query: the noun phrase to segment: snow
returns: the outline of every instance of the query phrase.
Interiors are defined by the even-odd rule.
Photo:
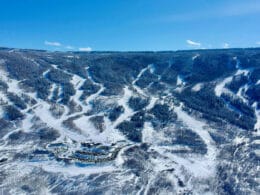
[[[32,58],[26,57],[25,56],[26,59],[31,61],[31,62],[37,66],[39,66],[41,65]]]
[[[123,107],[124,109],[124,111],[117,119],[113,124],[113,128],[116,128],[117,125],[126,120],[135,113],[134,112],[128,105],[128,102],[130,98],[133,94],[133,93],[129,88],[125,86],[123,89],[124,93],[123,97],[121,97],[118,101],[118,105]]]
[[[148,67],[144,68],[143,68],[139,73],[136,78],[132,83],[133,84],[135,84],[140,78],[143,74],[144,72],[148,70]]]
[[[39,99],[37,104],[30,108],[26,109],[23,113],[25,114],[25,118],[22,122],[21,124],[21,128],[25,131],[29,131],[33,124],[32,119],[33,119],[33,115],[39,118],[45,125],[54,129],[58,130],[61,136],[59,139],[63,140],[66,136],[72,139],[80,141],[84,141],[86,138],[76,132],[73,132],[64,127],[63,122],[73,115],[67,116],[68,111],[68,107],[64,107],[65,109],[65,113],[58,119],[52,116],[50,112],[50,105],[49,103]],[[8,78],[6,73],[3,71],[1,71],[1,77],[8,85],[8,91],[20,95],[24,92],[19,88],[19,82],[15,80],[11,79]],[[78,76],[74,76],[71,82],[73,83],[77,90],[77,92],[73,97],[76,101],[77,103],[81,104],[81,103],[78,99],[80,95],[81,91],[78,90],[81,85],[84,81],[84,79],[82,79]],[[95,99],[101,92],[103,88],[97,93],[90,96],[89,97],[87,102],[89,103]],[[37,99],[35,93],[26,93],[30,97],[34,99]],[[28,109],[33,109],[33,113],[27,113]],[[54,90],[54,87],[59,87],[56,85],[57,84],[53,85],[51,90]],[[56,69],[57,67],[58,66],[53,65]],[[49,98],[51,98],[52,94],[50,94]],[[77,113],[80,114],[84,114],[82,113]]]
[[[150,99],[150,101],[146,108],[146,110],[149,110],[153,108],[155,104],[158,99],[158,98],[152,96]]]
[[[11,92],[19,95],[23,92],[22,91],[19,86],[19,81],[13,80],[15,79],[10,79],[8,76],[8,75],[4,70],[0,69],[0,76],[1,74],[0,79],[3,80],[6,84],[7,82],[8,88],[8,92]]]
[[[192,59],[193,60],[195,60],[198,56],[199,58],[200,54],[197,54],[193,56]]]
[[[257,149],[254,151],[257,156],[260,157],[260,149]]]
[[[150,122],[146,122],[145,121],[144,126],[142,133],[142,142],[145,143],[153,143],[155,136],[154,137],[155,133],[155,132],[153,128],[151,123]]]
[[[236,68],[238,69],[235,74],[235,75],[239,75],[244,74],[245,76],[249,76],[248,75],[252,69],[242,69],[240,65],[240,61],[238,60],[236,59],[238,58],[234,58],[236,61]]]
[[[257,131],[257,135],[260,135],[260,110],[257,110],[257,103],[256,101],[253,105],[253,107],[255,110],[256,120],[257,120],[254,127]]]
[[[182,121],[192,130],[199,135],[204,142],[207,146],[208,151],[207,154],[208,158],[213,159],[215,159],[215,150],[214,142],[208,132],[205,128],[208,125],[203,122],[195,119],[182,110],[182,105],[174,108],[174,110],[177,114],[178,119]]]
[[[239,145],[239,144],[248,142],[249,140],[249,139],[244,137],[238,136],[232,141],[236,144],[234,145]]]
[[[190,129],[200,136],[203,141],[207,146],[207,153],[204,160],[200,162],[192,164],[186,160],[182,159],[183,158],[179,159],[182,164],[183,162],[187,166],[191,168],[191,171],[199,171],[195,174],[199,175],[197,176],[202,175],[206,176],[210,174],[209,172],[213,173],[215,171],[215,167],[216,151],[217,151],[213,141],[211,137],[206,128],[207,124],[192,117],[182,110],[182,105],[178,107],[175,107],[174,111],[175,111],[179,120],[180,120]],[[201,169],[205,170],[204,171],[203,173],[200,169]]]
[[[177,86],[181,86],[185,85],[185,82],[183,78],[179,75],[177,76],[177,80],[176,84]]]
[[[25,118],[22,122],[21,129],[23,129],[23,131],[28,132],[34,124],[32,122],[33,116],[34,118],[33,114],[29,113],[26,113],[26,117]]]
[[[243,102],[247,103],[248,102],[246,98],[244,96],[244,92],[246,92],[248,90],[249,86],[248,84],[243,85],[245,86],[240,87],[236,95],[241,99],[243,100]]]
[[[115,160],[115,165],[118,167],[122,166],[125,161],[125,159],[123,155],[125,151],[132,147],[133,147],[133,145],[129,145],[125,147],[120,150],[118,154],[116,159]]]
[[[74,124],[81,130],[83,135],[85,135],[85,137],[89,138],[91,138],[89,139],[94,138],[98,136],[98,131],[94,126],[89,120],[89,116],[83,116],[79,118],[75,120],[74,119]]]
[[[155,68],[154,64],[150,64],[149,66],[148,64],[148,68],[150,72],[150,73],[154,74],[155,72]]]
[[[215,92],[216,96],[220,97],[223,92],[227,92],[228,90],[224,88],[226,84],[230,83],[232,80],[233,76],[230,76],[226,78],[218,84],[217,84],[215,88]]]
[[[183,170],[187,170],[190,174],[193,174],[190,176],[197,178],[197,179],[204,178],[214,177],[215,173],[215,162],[206,159],[202,156],[195,156],[185,157],[185,158],[173,153],[168,151],[168,150],[161,147],[153,147],[154,150],[161,154],[165,156],[165,154],[168,158],[172,159],[173,162],[177,163],[176,167],[175,167],[177,175],[183,175]]]
[[[168,139],[165,136],[163,131],[156,131],[153,127],[151,123],[152,122],[146,122],[145,121],[144,126],[142,133],[142,142],[144,143],[148,143],[154,145],[160,145],[160,144],[165,142]]]
[[[99,96],[105,89],[103,85],[94,81],[88,71],[88,79],[94,84],[100,87],[99,91],[87,97],[85,101],[79,101],[83,91],[79,90],[85,80],[84,78],[64,71],[68,74],[72,75],[71,83],[77,92],[71,98],[75,103],[84,109],[69,115],[69,108],[65,106],[65,111],[61,117],[57,119],[52,115],[50,110],[51,104],[50,102],[37,99],[37,104],[22,111],[25,115],[25,119],[21,121],[20,127],[14,130],[30,131],[37,117],[39,117],[43,125],[56,129],[62,135],[57,141],[65,140],[66,138],[75,140],[79,143],[88,141],[108,145],[119,142],[124,141],[125,147],[119,152],[115,161],[115,167],[112,162],[101,166],[96,165],[84,167],[78,167],[74,165],[65,165],[64,163],[51,161],[38,162],[20,163],[30,167],[37,167],[49,172],[58,173],[62,173],[66,175],[73,176],[82,174],[86,175],[117,171],[124,174],[122,177],[126,175],[122,170],[122,165],[127,157],[123,155],[125,150],[138,144],[128,142],[122,134],[116,128],[121,122],[129,120],[135,112],[128,106],[129,97],[136,96],[135,90],[140,94],[151,99],[145,110],[151,110],[157,102],[161,100],[158,97],[150,96],[135,84],[147,70],[154,74],[154,67],[150,65],[140,71],[136,78],[132,83],[132,87],[124,86],[122,95],[111,98],[113,102],[117,101],[118,105],[123,107],[124,111],[115,122],[110,121],[104,111],[93,116],[104,116],[104,129],[102,132],[95,128],[90,119],[93,115],[89,116],[83,115],[92,110],[91,104],[98,98],[104,98]],[[176,113],[179,121],[183,122],[183,125],[196,133],[203,141],[207,147],[207,151],[206,155],[197,154],[193,153],[189,154],[182,154],[174,153],[174,150],[190,150],[189,146],[177,145],[162,145],[168,141],[165,129],[156,130],[150,122],[145,121],[142,133],[142,142],[150,144],[149,150],[154,150],[156,155],[150,155],[146,165],[152,167],[145,167],[150,173],[147,184],[138,192],[147,194],[149,189],[159,174],[168,169],[174,168],[174,173],[170,174],[166,174],[166,178],[173,183],[178,191],[177,178],[186,176],[190,177],[185,185],[191,190],[192,180],[214,178],[216,169],[217,148],[209,133],[208,125],[203,121],[198,120],[193,116],[182,110],[182,103],[180,107],[171,107]],[[5,72],[0,71],[0,74],[4,81],[8,83],[9,91],[19,95],[25,92],[19,88],[19,82],[15,80],[9,79]],[[216,86],[215,92],[218,97],[224,92],[229,92],[224,85],[232,80],[232,76],[226,78]],[[64,126],[63,122],[73,117],[77,118],[73,122],[75,126],[75,132]],[[256,101],[253,105],[257,118],[255,128],[260,128],[260,111],[256,109]],[[233,141],[234,144],[239,144],[245,142],[250,142],[248,138],[238,136]],[[177,78],[177,84],[181,90],[186,83],[179,74]],[[29,142],[19,146],[13,146],[4,150],[12,149],[21,150],[28,146]],[[192,91],[196,92],[202,89],[204,83],[198,83],[192,87]],[[57,88],[61,87],[53,83],[50,92],[48,99],[52,99],[53,91]],[[234,75],[245,74],[249,74],[250,70],[243,70],[239,69]],[[243,96],[243,90],[249,86],[245,85],[239,89],[238,96],[245,99]],[[36,95],[32,93],[25,93],[32,98],[36,98]],[[260,150],[253,150],[259,157],[260,155]],[[5,95],[0,92],[0,98],[6,99]],[[252,144],[259,144],[259,140],[254,140]],[[48,193],[48,189],[43,188],[44,193]],[[43,76],[47,74],[49,70],[43,72]],[[0,117],[3,112],[0,106]],[[195,55],[192,59],[196,59],[199,55]],[[166,97],[160,101],[167,101]],[[58,69],[58,65],[53,66]],[[127,179],[131,178],[132,174]]]
[[[54,64],[50,65],[55,69],[59,69],[58,66],[59,65]]]
[[[34,116],[38,117],[45,125],[54,129],[58,130],[61,136],[58,140],[62,140],[68,137],[77,141],[85,141],[86,137],[83,136],[77,132],[73,132],[67,129],[63,124],[63,122],[70,118],[74,116],[81,115],[85,112],[91,109],[91,102],[97,98],[104,89],[103,85],[96,83],[89,77],[93,83],[97,84],[102,88],[96,93],[89,96],[86,101],[87,105],[83,105],[79,99],[82,93],[79,89],[85,80],[77,75],[73,75],[71,82],[76,90],[76,94],[72,98],[76,103],[84,108],[83,111],[68,116],[69,110],[67,106],[64,107],[65,111],[62,116],[58,119],[53,116],[50,111],[50,107],[51,107],[50,103],[39,99],[37,104],[31,107],[22,112],[25,114],[25,119],[21,123],[21,129],[28,132],[33,125],[32,121]],[[19,88],[19,82],[13,79],[9,79],[4,71],[1,71],[1,78],[7,83],[9,87],[8,91],[15,93],[19,95],[24,92]],[[90,137],[92,140],[99,142],[99,141],[106,142],[109,136],[114,139],[119,139],[114,132],[114,136],[111,135],[109,131],[105,131],[100,135],[96,135],[92,133]],[[60,87],[55,84],[52,84],[51,91],[48,99],[52,99],[54,89],[58,87],[60,90]],[[30,97],[36,99],[36,94],[25,93]],[[90,127],[90,122],[87,123],[81,122],[83,126],[84,125],[88,125],[87,127],[88,130]],[[43,75],[47,74],[49,70],[48,70],[43,73]],[[28,113],[29,109],[32,109],[32,113]],[[57,65],[53,65],[54,68],[58,69]],[[86,128],[82,128],[82,126],[80,126],[84,131]],[[85,118],[80,118],[81,121]],[[59,90],[59,94],[62,92]],[[93,127],[92,130],[96,130]],[[65,72],[69,75],[70,73]]]
[[[90,81],[95,85],[98,85],[100,88],[97,92],[89,96],[86,101],[87,105],[91,106],[90,105],[90,103],[98,97],[105,89],[105,88],[102,84],[95,82],[91,76],[89,71],[89,67],[86,68],[87,74],[87,76]],[[87,108],[90,109],[90,107]]]
[[[196,84],[194,87],[193,85],[192,91],[197,92],[201,90],[203,86],[203,84],[201,83]]]
[[[133,87],[137,92],[138,93],[142,95],[142,96],[146,96],[144,92],[143,92],[141,88],[140,88],[135,84],[140,78],[143,74],[143,73],[149,69],[149,66],[147,66],[147,67],[142,69],[139,73],[136,78],[132,83]]]
[[[48,98],[50,100],[54,97],[54,93],[53,95],[54,90],[58,87],[56,84],[51,84],[51,86]]]
[[[104,131],[100,132],[99,130],[95,128],[93,124],[89,119],[91,117],[87,116],[83,116],[79,118],[75,120],[74,119],[74,124],[79,128],[86,139],[86,141],[88,140],[95,143],[101,143],[104,145],[109,145],[118,141],[124,140],[124,137],[116,130],[112,128],[111,129],[111,125],[107,119],[105,119],[104,126]]]
[[[60,136],[59,140],[63,140],[66,137],[68,137],[77,141],[84,141],[84,137],[82,137],[79,133],[70,131],[64,127],[62,123],[67,119],[64,113],[60,119],[53,117],[49,110],[50,109],[50,105],[48,103],[41,100],[39,103],[39,104],[34,110],[35,115],[40,118],[42,122],[46,124],[46,126],[50,127],[54,129],[58,130],[61,136]]]
[[[74,87],[75,91],[76,91],[75,95],[70,98],[73,99],[76,103],[76,104],[81,106],[83,108],[84,106],[80,100],[80,98],[83,93],[82,89],[81,91],[80,88],[84,83],[85,81],[86,80],[82,78],[77,75],[73,75],[71,82]]]
[[[0,117],[1,119],[4,115],[4,112],[1,106],[0,109]]]
[[[45,71],[44,71],[42,75],[44,76],[42,77],[46,77],[46,76],[50,71],[50,69],[49,69]]]
[[[115,143],[120,141],[124,141],[125,139],[124,135],[116,129],[115,129],[110,120],[106,117],[104,117],[104,124],[105,128],[103,132],[102,131],[101,136],[105,137],[106,145],[109,141],[109,143]]]
[[[167,141],[167,137],[165,135],[163,130],[159,131],[154,130],[153,125],[149,122],[145,122],[144,127],[142,134],[142,142],[151,144],[150,149],[151,151],[155,151],[159,153],[155,158],[150,158],[154,173],[149,179],[149,181],[145,189],[147,191],[149,188],[149,184],[155,180],[157,174],[165,170],[173,168],[175,169],[175,174],[181,177],[188,174],[190,178],[187,182],[187,187],[192,189],[194,181],[202,180],[210,177],[215,178],[216,168],[216,149],[215,144],[208,132],[207,128],[207,124],[202,121],[197,120],[182,110],[181,106],[177,107],[174,107],[174,110],[177,114],[178,120],[182,121],[184,125],[199,135],[204,142],[207,146],[207,155],[191,154],[184,156],[178,154],[172,151],[182,149],[186,150],[190,150],[189,146],[177,145],[161,145]],[[177,185],[176,177],[169,176],[169,180]],[[196,189],[199,191],[204,189]],[[177,191],[180,189],[176,189]]]
[[[96,97],[100,97],[99,96],[104,90],[105,88],[102,84],[101,87],[98,92],[93,94],[89,96],[88,97],[85,102],[87,102],[85,103],[89,106],[88,109],[92,108],[91,107],[91,102],[92,102],[98,98]]]
[[[6,95],[1,92],[0,93],[0,100],[2,100],[4,102],[8,102],[8,97],[7,99]]]
[[[81,174],[88,175],[107,172],[112,172],[116,171],[116,170],[115,166],[109,164],[101,166],[103,165],[96,166],[98,165],[92,165],[84,167],[78,167],[74,165],[69,165],[65,166],[62,164],[61,164],[48,161],[47,162],[43,162],[37,163],[39,162],[34,162],[26,163],[26,165],[38,167],[48,172],[57,173],[62,173],[66,175],[74,176],[81,175]]]
[[[231,93],[231,94],[233,93],[229,90],[225,88],[225,85],[231,82],[233,78],[233,76],[243,75],[248,76],[252,69],[242,69],[240,66],[240,64],[239,59],[238,61],[236,57],[232,58],[237,61],[236,65],[237,71],[233,74],[235,75],[232,75],[228,77],[227,77],[219,83],[217,84],[215,88],[215,92],[216,96],[220,97],[222,93]],[[241,90],[244,88],[240,88],[240,92],[239,90],[238,95],[243,101],[246,100],[242,97],[241,92]]]
[[[4,64],[6,61],[7,60],[1,59],[0,60],[0,65]]]
[[[186,83],[180,74],[179,76],[178,74],[176,83],[177,87],[176,86],[175,91],[179,92],[183,91],[184,87],[185,87]]]
[[[178,155],[172,155],[173,159],[181,166],[179,167],[183,167],[186,169],[196,177],[199,178],[206,178],[214,176],[215,172],[215,162],[209,161],[204,159],[204,157],[200,157],[188,158],[179,157]],[[182,170],[182,168],[177,169],[180,170]]]
[[[8,74],[4,71],[0,69],[1,80],[2,80],[7,83],[8,87],[7,91],[10,92],[14,93],[18,95],[20,95],[24,92],[20,89],[19,85],[19,81],[17,81],[13,79],[8,78]],[[29,108],[24,111],[22,111],[26,116],[24,120],[22,121],[21,128],[22,129],[26,131],[27,130],[29,130],[32,125],[31,120],[33,116],[30,114],[25,113]],[[8,103],[8,100],[6,96],[2,93],[0,93],[0,99],[4,100],[3,101]],[[0,106],[0,116],[2,116],[4,114],[2,109]],[[30,93],[26,93],[29,95],[30,95]]]
[[[149,70],[151,74],[152,73],[153,74],[155,70],[155,68],[153,64],[151,64],[141,70],[137,76],[135,80],[132,81],[132,85],[133,87],[137,92],[139,94],[145,97],[147,97],[147,96],[141,88],[136,85],[136,83],[142,76],[145,72]],[[152,84],[151,82],[150,84]]]
[[[260,139],[257,139],[253,141],[252,144],[255,144],[260,145]]]
[[[59,96],[58,102],[62,100],[61,99],[60,97],[62,96],[62,91],[63,93],[61,86],[57,86],[58,88],[58,98]]]
[[[236,73],[235,72],[235,76],[239,75],[243,75],[242,74],[246,76],[249,76],[247,75],[251,72],[250,71],[249,69],[238,69]]]

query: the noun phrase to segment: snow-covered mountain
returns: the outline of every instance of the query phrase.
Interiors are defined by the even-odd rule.
[[[0,48],[0,194],[150,194],[259,194],[260,133],[260,49],[199,50],[195,51],[152,52],[54,52]]]

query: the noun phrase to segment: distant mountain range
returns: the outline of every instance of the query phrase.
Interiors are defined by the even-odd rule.
[[[7,194],[211,194],[259,194],[260,133],[260,49],[238,49],[149,52],[51,52],[39,50],[28,50],[0,48],[0,193]]]

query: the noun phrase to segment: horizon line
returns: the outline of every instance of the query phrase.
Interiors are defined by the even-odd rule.
[[[64,53],[156,53],[172,52],[191,51],[200,51],[219,50],[228,50],[247,49],[260,49],[260,46],[256,47],[243,47],[225,48],[208,48],[186,49],[168,50],[127,50],[123,51],[117,50],[97,50],[87,51],[69,50],[50,50],[42,49],[24,48],[12,47],[4,46],[0,46],[0,50],[4,49],[5,50],[20,50],[37,51],[53,53],[57,52]]]

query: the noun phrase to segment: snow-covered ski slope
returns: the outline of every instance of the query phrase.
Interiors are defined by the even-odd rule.
[[[0,191],[4,194],[255,194],[259,194],[260,122],[260,49],[203,50],[199,51],[155,52],[55,52],[1,48],[0,54]]]

